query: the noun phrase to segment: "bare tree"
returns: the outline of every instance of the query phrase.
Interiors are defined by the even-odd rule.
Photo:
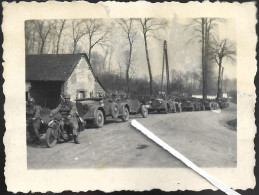
[[[196,89],[200,86],[197,86],[197,84],[200,79],[200,74],[198,74],[198,73],[194,71],[192,74],[193,82],[194,89]]]
[[[65,25],[66,21],[65,19],[60,19],[62,20],[56,20],[54,23],[53,29],[54,33],[57,38],[56,48],[55,53],[58,54],[59,52],[60,45],[60,41],[62,36],[63,30],[65,29]]]
[[[136,20],[140,22],[141,28],[143,34],[145,47],[146,57],[149,72],[149,76],[150,82],[149,81],[150,87],[150,95],[154,94],[153,93],[153,78],[152,73],[150,60],[149,56],[148,45],[148,37],[155,37],[156,39],[156,31],[160,29],[165,29],[167,22],[164,20],[157,19],[151,18],[141,18]]]
[[[111,61],[113,52],[113,48],[111,45],[110,50],[109,58],[108,67],[108,72],[111,73]]]
[[[35,33],[36,35],[35,28],[35,22],[31,20],[29,20],[25,22],[25,50],[26,54],[32,54],[34,53],[35,41]]]
[[[129,46],[128,59],[126,65],[126,75],[127,91],[128,96],[130,92],[129,77],[129,72],[131,64],[132,58],[133,44],[134,42],[137,38],[137,30],[136,32],[133,28],[133,20],[132,18],[130,19],[120,19],[118,22],[118,23],[123,31],[127,40]]]
[[[100,45],[101,47],[105,46],[108,41],[107,37],[110,30],[110,29],[105,26],[101,19],[86,19],[85,21],[84,19],[85,27],[85,34],[89,35],[88,36],[89,45],[88,54],[89,62],[91,59],[91,52],[93,48],[97,45]]]
[[[100,52],[93,51],[92,54],[92,59],[91,63],[92,67],[93,68],[95,73],[99,76],[103,74],[104,73],[103,66],[104,62],[105,64],[105,57],[102,57],[104,56],[99,53]]]
[[[107,59],[106,61],[108,54],[108,47],[105,51],[105,55],[104,55],[102,67],[104,73],[105,72],[107,71],[106,67],[107,69],[106,64]]]
[[[218,41],[220,42],[216,44],[215,51],[215,60],[218,65],[219,68],[218,73],[217,91],[217,99],[220,99],[222,93],[221,84],[222,81],[221,80],[222,74],[221,76],[222,68],[222,63],[224,58],[230,59],[231,60],[235,60],[234,57],[236,53],[235,47],[234,43],[233,43],[226,39],[222,39],[224,40]]]
[[[122,77],[122,73],[124,68],[122,63],[121,62],[119,58],[117,60],[119,67],[119,76],[120,80]]]
[[[73,20],[72,23],[72,34],[73,44],[73,48],[72,53],[74,54],[76,52],[78,43],[83,36],[87,34],[86,28],[85,28],[84,24],[84,20]]]
[[[199,39],[201,42],[201,53],[202,77],[203,95],[203,99],[205,100],[207,99],[208,87],[208,82],[209,74],[211,74],[212,70],[211,70],[209,65],[210,65],[213,58],[212,46],[212,42],[214,41],[217,34],[217,21],[219,21],[219,19],[215,18],[199,18],[191,20],[193,21],[187,26],[192,28],[192,29],[195,33],[193,37],[189,42],[193,40],[194,39]]]
[[[43,54],[44,53],[44,49],[47,38],[51,30],[51,26],[50,21],[42,20],[36,20],[35,23],[35,29],[39,36],[39,54]]]

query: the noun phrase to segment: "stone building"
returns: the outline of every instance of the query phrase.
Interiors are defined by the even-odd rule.
[[[89,62],[88,58],[86,54],[44,54],[40,55],[26,55],[26,99],[32,97],[35,99],[36,103],[44,107],[53,108],[58,105],[60,99],[60,95],[66,93],[70,94],[72,102],[78,98],[87,98],[98,97],[104,95],[105,91],[103,87],[96,76]]]

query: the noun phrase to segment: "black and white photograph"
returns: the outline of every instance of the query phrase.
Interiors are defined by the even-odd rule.
[[[25,20],[26,87],[27,157],[28,169],[57,168],[138,167],[180,167],[184,165],[177,160],[173,158],[159,147],[138,134],[129,124],[129,119],[136,118],[164,139],[201,167],[235,167],[237,162],[236,155],[237,98],[236,77],[236,45],[234,20],[222,18],[192,18],[178,19],[176,15],[173,19],[163,18],[69,19],[37,20]],[[198,153],[193,153],[194,148]]]
[[[256,12],[253,4],[239,5],[228,3],[193,3],[183,4],[171,3],[153,4],[145,2],[137,2],[127,4],[112,2],[93,4],[82,2],[72,3],[49,2],[43,3],[6,4],[3,29],[5,38],[4,47],[5,70],[3,75],[6,80],[4,85],[6,100],[5,111],[6,127],[5,142],[7,154],[6,175],[13,178],[14,166],[19,176],[15,180],[11,179],[8,184],[13,192],[30,190],[43,192],[48,191],[58,192],[64,190],[102,190],[109,192],[116,190],[148,190],[152,189],[171,190],[196,190],[221,188],[204,175],[208,174],[233,189],[245,189],[254,185],[254,145],[253,140],[256,131],[254,113],[255,93],[253,80],[256,73],[254,20],[251,16]],[[47,184],[63,178],[68,180],[57,186]],[[66,186],[73,183],[78,175],[83,179],[71,187]],[[12,115],[18,116],[17,122],[11,121]],[[41,181],[48,187],[38,186]],[[244,181],[239,178],[250,178]],[[10,13],[13,17],[7,17]]]

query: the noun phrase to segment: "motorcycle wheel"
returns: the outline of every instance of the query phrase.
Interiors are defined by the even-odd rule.
[[[48,148],[50,148],[56,145],[57,141],[57,136],[54,129],[50,128],[49,128],[46,133],[45,137],[45,141]]]

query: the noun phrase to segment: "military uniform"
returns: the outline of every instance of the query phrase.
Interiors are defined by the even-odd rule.
[[[32,125],[34,134],[35,134],[35,138],[38,142],[40,138],[39,130],[41,125],[40,116],[41,107],[39,105],[35,105],[34,102],[33,98],[32,100],[29,101],[34,103],[33,104],[27,103],[26,106],[26,119],[30,126],[31,125]]]
[[[61,102],[58,106],[58,107],[53,110],[52,110],[51,114],[54,115],[58,113],[61,115],[62,119],[61,126],[63,132],[65,129],[69,129],[73,131],[73,134],[75,143],[79,143],[78,136],[78,122],[76,117],[77,109],[75,105],[72,101],[68,100]],[[71,117],[69,118],[68,116],[70,115]],[[68,134],[69,137],[69,132],[67,132]],[[64,128],[67,127],[69,128]]]

